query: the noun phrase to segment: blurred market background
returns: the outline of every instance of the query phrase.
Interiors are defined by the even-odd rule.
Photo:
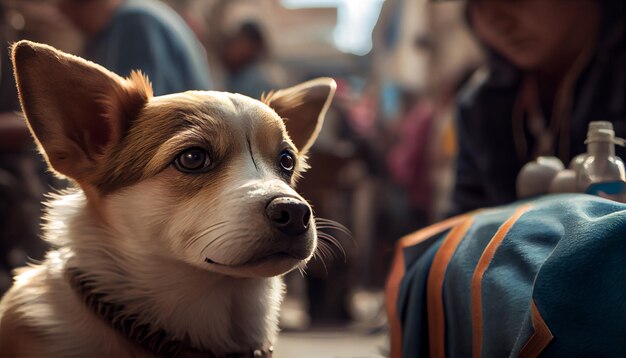
[[[338,82],[338,90],[319,140],[314,146],[310,161],[312,167],[298,188],[313,204],[317,216],[337,221],[352,230],[352,238],[339,232],[329,232],[339,238],[345,252],[335,248],[334,254],[310,264],[305,277],[296,272],[287,276],[288,290],[281,321],[283,331],[277,347],[277,357],[374,357],[387,355],[383,289],[395,242],[402,236],[441,218],[447,212],[454,168],[455,140],[452,122],[453,98],[458,88],[481,63],[481,55],[463,20],[463,3],[452,1],[433,3],[426,0],[171,0],[165,2],[180,14],[205,48],[213,89],[244,92],[259,97],[262,91],[289,86],[318,76],[331,76]],[[46,247],[36,240],[41,195],[52,187],[63,185],[43,174],[44,181],[17,179],[11,168],[19,167],[18,172],[45,173],[33,149],[27,149],[29,159],[11,160],[12,150],[5,142],[0,148],[0,183],[2,223],[0,242],[0,294],[10,286],[9,270],[24,263],[28,257],[39,258]],[[6,45],[23,38],[50,44],[69,53],[82,55],[84,38],[55,7],[55,0],[1,0],[2,64],[2,112],[18,110]],[[257,42],[262,55],[255,57],[254,80],[232,77],[232,60],[239,66],[246,66],[229,58],[231,41],[245,35]],[[17,202],[27,217],[8,217]],[[23,224],[16,230],[15,220]]]

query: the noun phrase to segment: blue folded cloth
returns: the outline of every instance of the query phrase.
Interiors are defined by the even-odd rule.
[[[453,357],[481,356],[486,357],[526,356],[559,357],[589,356],[626,357],[626,205],[597,197],[583,194],[547,195],[535,200],[477,212],[456,218],[436,230],[418,232],[402,240],[396,258],[399,263],[389,280],[398,280],[399,285],[388,285],[389,289],[398,290],[387,297],[397,297],[396,302],[388,302],[396,316],[389,319],[399,322],[399,330],[392,330],[400,344],[393,352],[394,357],[446,356]]]

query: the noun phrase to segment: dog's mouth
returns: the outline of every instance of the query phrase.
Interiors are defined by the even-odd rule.
[[[206,257],[204,261],[209,264],[223,267],[234,268],[244,268],[254,266],[272,261],[278,261],[291,260],[298,261],[306,259],[306,257],[299,257],[302,255],[298,255],[282,251],[263,256],[261,257],[257,257],[243,263],[235,264],[226,264],[215,261],[213,259]]]
[[[271,277],[281,275],[305,264],[312,256],[316,248],[316,237],[309,237],[303,238],[297,242],[282,240],[277,240],[270,247],[258,248],[248,254],[247,258],[232,261],[222,258],[213,257],[215,254],[208,252],[203,255],[203,265],[207,270],[232,276],[243,277]]]

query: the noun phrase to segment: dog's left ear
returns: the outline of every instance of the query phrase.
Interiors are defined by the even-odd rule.
[[[14,69],[21,105],[30,128],[51,167],[58,172],[82,183],[88,183],[94,181],[101,163],[106,159],[108,151],[123,139],[132,121],[144,107],[152,95],[152,90],[148,81],[138,72],[133,72],[129,78],[123,78],[96,64],[62,52],[50,46],[22,40],[14,45],[12,51]]]
[[[330,105],[336,89],[336,82],[331,78],[318,78],[289,88],[277,91],[268,95],[263,101],[271,107],[280,117],[284,119],[288,134],[298,149],[301,154],[305,154],[312,145],[317,137],[322,127],[324,117]]]

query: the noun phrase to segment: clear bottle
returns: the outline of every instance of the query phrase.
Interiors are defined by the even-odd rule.
[[[586,153],[581,153],[573,158],[570,162],[568,169],[572,170],[577,173],[579,172],[582,165],[585,159],[587,158],[588,154]]]
[[[568,169],[570,169],[577,173],[580,172],[580,169],[584,161],[587,157],[589,153],[581,153],[573,158],[570,162]],[[607,121],[596,121],[589,124],[587,136],[592,132],[602,129],[613,130],[612,123]]]
[[[586,141],[587,147],[587,153],[579,168],[577,173],[578,191],[593,194],[600,194],[600,193],[612,195],[622,194],[625,188],[626,176],[624,163],[620,158],[615,155],[615,144],[624,146],[624,140],[620,138],[616,138],[613,129],[612,122],[590,122]]]

